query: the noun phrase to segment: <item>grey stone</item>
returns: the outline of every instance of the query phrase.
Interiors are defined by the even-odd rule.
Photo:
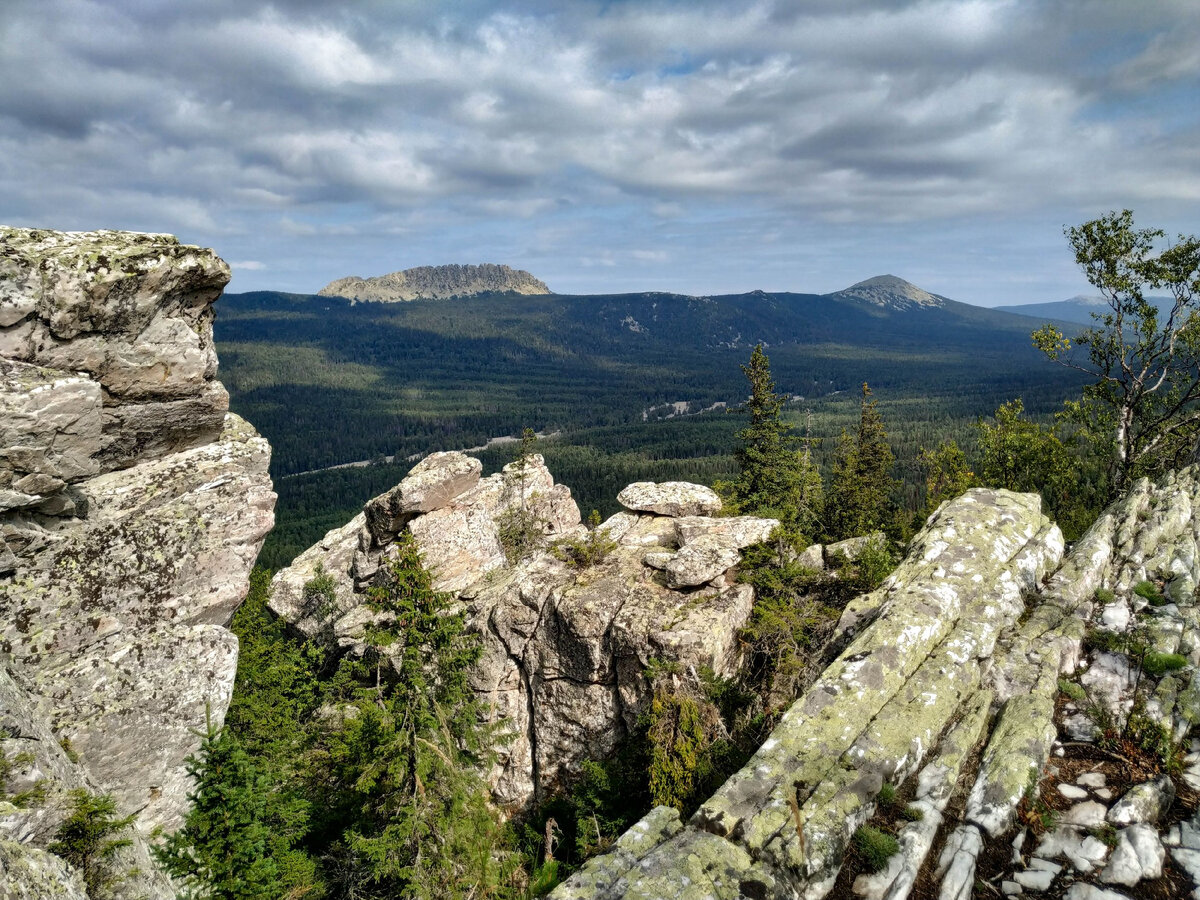
[[[741,556],[737,546],[726,543],[728,537],[718,534],[709,534],[694,538],[677,552],[665,566],[668,586],[676,588],[697,586],[709,582],[722,575],[741,560]]]
[[[1080,800],[1085,799],[1088,795],[1087,790],[1064,783],[1059,783],[1056,788],[1059,793],[1068,800]]]
[[[1093,788],[1101,788],[1105,786],[1106,782],[1106,775],[1101,772],[1088,772],[1079,775],[1076,779],[1076,784],[1086,787]]]
[[[1036,855],[1045,859],[1064,858],[1079,872],[1088,873],[1108,856],[1108,847],[1090,835],[1082,827],[1069,825],[1059,825],[1054,830],[1043,835],[1037,846]]]
[[[13,900],[90,900],[84,882],[82,873],[70,866],[65,860],[44,850],[28,847],[10,841],[0,841],[0,897]]]
[[[479,482],[483,464],[478,459],[459,452],[433,452],[418,462],[396,487],[369,502],[364,509],[368,525],[377,536],[396,533],[413,514],[429,512],[447,506]],[[543,466],[543,458],[539,455],[527,461],[532,465]]]
[[[721,509],[722,503],[718,495],[709,487],[683,482],[638,482],[625,487],[618,495],[618,502],[627,509],[639,512],[647,512],[674,517],[713,516]]]
[[[1091,827],[1099,826],[1104,823],[1107,809],[1104,805],[1094,801],[1087,801],[1073,806],[1059,820],[1064,824]]]
[[[870,534],[847,539],[824,546],[824,557],[826,562],[831,564],[838,560],[852,561],[858,558],[864,548],[873,545],[886,546],[886,535],[882,532],[874,532]]]
[[[821,544],[815,544],[809,546],[797,556],[796,561],[800,566],[816,571],[821,571],[824,567],[824,550]]]
[[[1127,602],[1119,600],[1104,607],[1101,616],[1101,625],[1106,629],[1121,632],[1126,630],[1130,621],[1130,612]]]
[[[675,519],[675,525],[679,543],[681,547],[700,537],[709,536],[718,536],[721,543],[739,550],[766,540],[775,528],[779,527],[779,521],[775,519],[746,516],[715,518],[707,516],[688,516]]]
[[[1063,900],[1129,900],[1128,896],[1115,891],[1106,889],[1084,882],[1077,882],[1069,887],[1063,896]]]
[[[1167,811],[1175,798],[1175,787],[1169,776],[1165,776],[1157,780],[1136,785],[1126,792],[1117,803],[1113,805],[1106,815],[1107,821],[1117,826],[1122,826],[1142,822],[1156,823]]]
[[[1104,883],[1132,886],[1145,879],[1155,879],[1161,876],[1165,853],[1156,831],[1150,824],[1138,823],[1120,830],[1118,843],[1108,864],[1099,877]]]
[[[1031,861],[1029,869],[1013,873],[1012,878],[1026,890],[1041,892],[1048,890],[1062,867],[1034,857]]]

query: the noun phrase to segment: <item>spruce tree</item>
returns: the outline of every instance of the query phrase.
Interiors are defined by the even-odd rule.
[[[739,468],[739,476],[734,482],[720,486],[739,511],[777,517],[789,528],[811,533],[819,517],[822,498],[821,481],[807,444],[800,450],[790,425],[780,419],[783,397],[776,393],[767,356],[759,343],[755,348],[747,365],[741,367],[750,384],[751,394],[745,408],[750,414],[750,423],[737,434],[740,444],[734,455]]]
[[[302,895],[288,879],[281,878],[275,852],[286,852],[303,824],[304,815],[297,810],[281,816],[273,806],[282,802],[230,732],[210,725],[197,754],[187,760],[188,773],[196,780],[196,788],[189,798],[192,805],[183,827],[154,850],[161,867],[191,891],[214,900],[260,900]],[[279,829],[283,821],[291,822],[292,829]]]
[[[383,582],[371,591],[371,607],[380,617],[367,635],[373,684],[367,688],[357,714],[330,734],[319,767],[324,789],[342,798],[342,838],[334,847],[327,867],[346,896],[424,898],[486,896],[503,876],[502,831],[486,802],[487,789],[478,772],[487,759],[488,735],[467,676],[483,650],[477,636],[465,632],[464,614],[451,608],[452,595],[434,591],[431,574],[423,567],[415,539],[405,531],[398,539]]]
[[[887,522],[893,484],[891,472],[894,461],[883,420],[868,384],[863,382],[859,428],[853,437],[843,430],[835,457],[831,490],[826,502],[826,523],[830,538],[841,539],[865,534],[882,527]]]

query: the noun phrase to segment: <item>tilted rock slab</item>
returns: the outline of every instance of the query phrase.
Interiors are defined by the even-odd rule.
[[[749,517],[710,519],[697,515],[697,509],[715,509],[719,502],[707,487],[687,484],[659,485],[655,505],[688,515],[618,513],[598,527],[616,547],[601,563],[579,571],[549,552],[538,552],[513,566],[506,560],[499,533],[505,518],[519,512],[539,524],[548,542],[565,537],[588,540],[568,488],[556,484],[538,454],[481,480],[478,462],[457,452],[427,456],[398,486],[367,503],[362,515],[333,531],[275,576],[270,607],[309,636],[328,628],[342,647],[361,653],[363,628],[376,617],[364,604],[365,593],[384,564],[397,533],[406,527],[416,539],[438,589],[456,592],[466,612],[468,628],[482,636],[484,652],[470,679],[491,720],[504,735],[490,779],[494,799],[506,809],[519,809],[561,787],[586,758],[603,758],[630,732],[651,696],[643,672],[653,658],[732,675],[741,661],[737,635],[751,613],[753,590],[729,578],[743,547],[766,538],[779,522]],[[323,606],[304,591],[319,568],[334,579],[334,602]],[[648,559],[677,567],[698,549],[707,557],[681,578],[661,573]]]
[[[968,744],[980,735],[988,697],[976,698],[982,680],[981,663],[989,659],[1001,630],[1014,622],[1045,573],[1056,566],[1064,549],[1060,532],[1041,514],[1038,496],[977,489],[941,507],[914,541],[905,560],[872,599],[860,606],[850,645],[788,712],[751,761],[698,810],[686,827],[604,884],[569,879],[553,897],[821,897],[831,888],[853,830],[872,814],[876,794],[885,780],[901,784],[932,753],[941,760],[924,789],[933,810],[949,796],[936,774],[954,777],[965,755],[963,731],[942,734],[957,717],[970,722]]]
[[[222,723],[236,672],[237,640],[225,627],[248,588],[248,575],[272,521],[275,498],[267,472],[270,447],[246,422],[227,412],[227,393],[216,379],[217,361],[212,339],[213,304],[229,276],[228,266],[209,250],[183,245],[170,236],[109,232],[68,233],[0,227],[0,648],[4,655],[0,693],[8,738],[31,751],[12,772],[15,783],[43,778],[52,797],[78,787],[115,796],[120,813],[137,813],[139,830],[180,825],[191,785],[183,761],[198,748],[206,721]],[[67,807],[56,801],[39,813],[12,809],[0,813],[0,835],[28,848],[45,848]],[[171,897],[169,888],[158,885],[143,840],[135,835],[130,866],[142,872],[128,896]]]

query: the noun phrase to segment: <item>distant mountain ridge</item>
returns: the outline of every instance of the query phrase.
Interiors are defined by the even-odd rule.
[[[318,296],[334,296],[359,301],[392,302],[470,296],[487,293],[514,293],[528,295],[540,295],[552,293],[547,285],[526,271],[513,269],[506,265],[485,263],[477,265],[461,265],[421,266],[370,278],[351,276],[332,281],[318,292]]]
[[[928,292],[899,277],[890,274],[870,278],[855,284],[848,288],[826,295],[840,299],[861,300],[881,308],[898,310],[902,311],[920,308],[941,308],[950,302],[948,298]]]
[[[1096,320],[1092,317],[1092,313],[1102,313],[1108,310],[1108,303],[1099,295],[1077,295],[1066,300],[1018,305],[1005,305],[994,307],[996,310],[1030,317],[1050,319],[1089,326],[1096,324]],[[1153,296],[1146,298],[1158,307],[1161,316],[1169,313],[1174,301],[1168,296]]]

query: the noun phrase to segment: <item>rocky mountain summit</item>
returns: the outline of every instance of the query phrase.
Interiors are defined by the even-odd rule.
[[[119,864],[138,873],[114,888],[119,897],[168,898],[176,895],[149,859],[144,836],[160,826],[172,830],[183,820],[190,784],[183,760],[197,748],[207,720],[219,726],[230,700],[237,663],[237,639],[224,627],[246,594],[249,572],[273,520],[274,496],[267,470],[270,448],[248,423],[229,412],[212,338],[213,304],[230,277],[229,267],[209,250],[183,245],[171,236],[112,232],[68,233],[0,227],[0,749],[6,761],[0,808],[0,896],[85,898],[79,875],[45,850],[68,811],[71,791],[112,794],[120,814],[137,813],[137,829]],[[41,797],[35,802],[8,802],[30,790]]]
[[[389,302],[471,296],[483,293],[513,293],[531,295],[552,293],[546,285],[526,271],[512,269],[508,265],[484,264],[476,265],[451,265],[415,267],[371,278],[352,276],[335,280],[320,290],[317,295],[343,297],[351,300]]]
[[[864,301],[876,307],[902,311],[924,308],[941,308],[948,302],[948,298],[930,293],[896,276],[884,275],[867,279],[842,290],[829,295],[834,298]]]

